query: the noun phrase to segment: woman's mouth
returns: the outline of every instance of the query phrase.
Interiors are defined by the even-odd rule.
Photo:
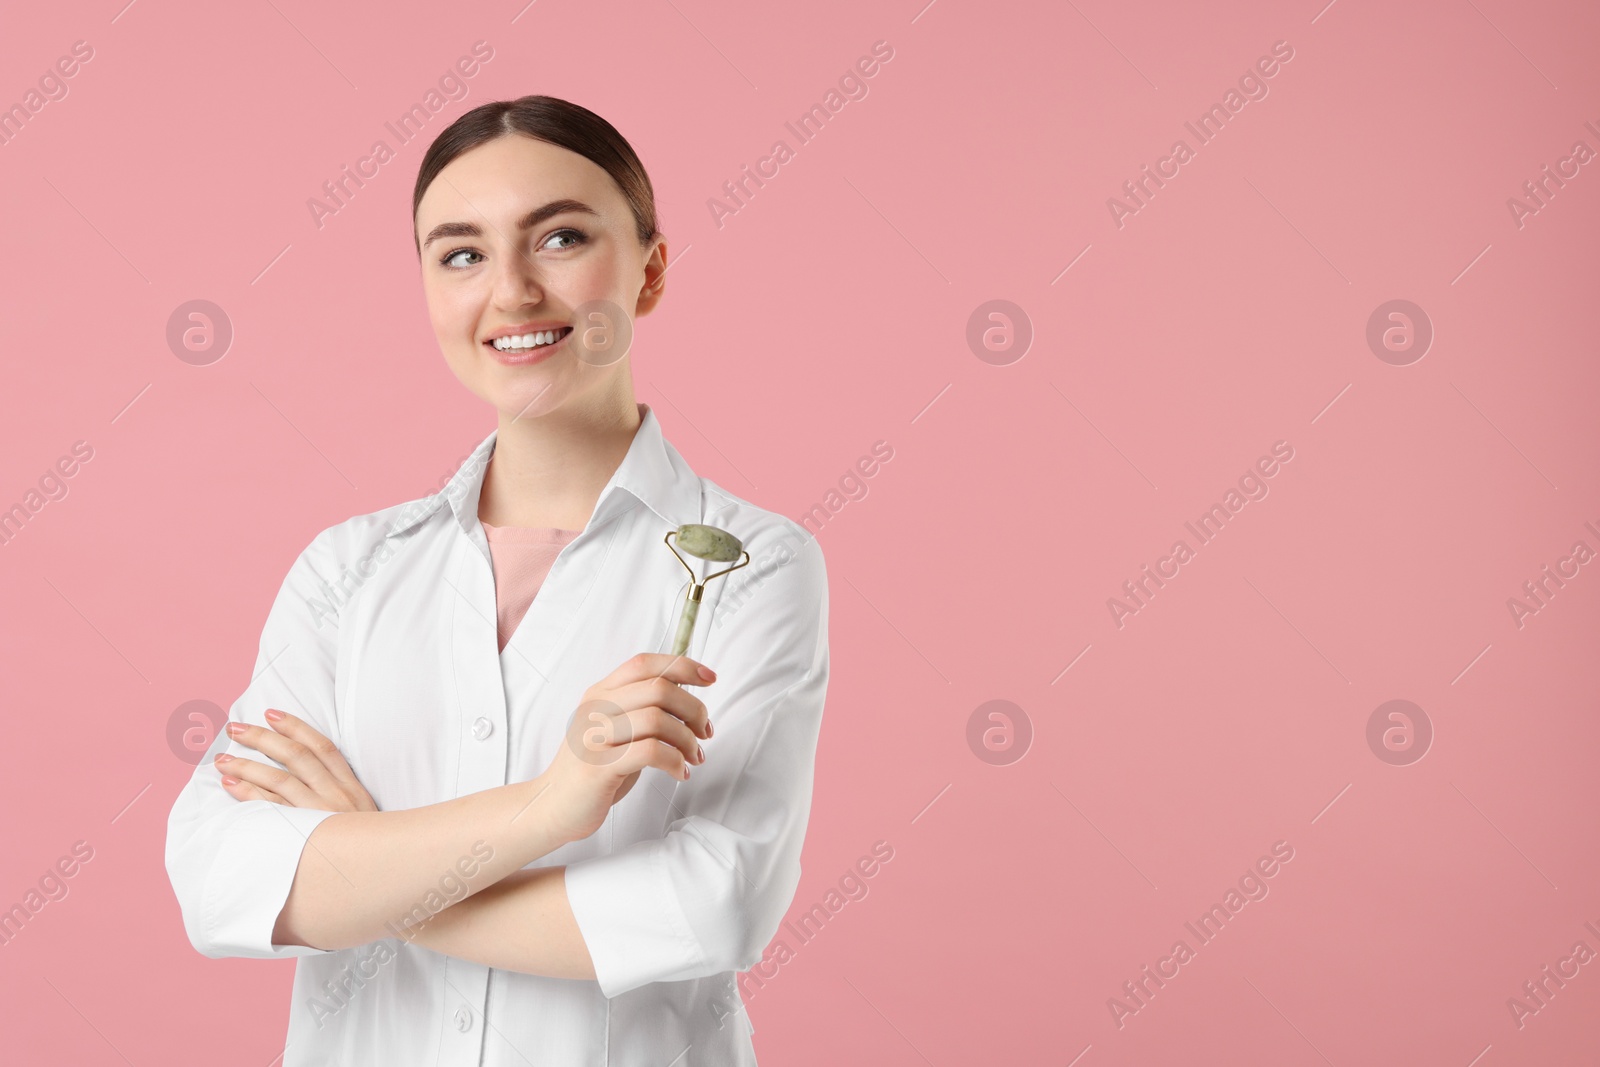
[[[567,326],[553,331],[545,331],[497,338],[485,343],[495,358],[504,364],[525,365],[541,361],[555,352],[572,332],[572,327]]]

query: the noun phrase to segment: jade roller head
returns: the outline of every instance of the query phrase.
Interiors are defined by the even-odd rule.
[[[677,656],[685,654],[691,638],[706,584],[749,563],[749,553],[743,550],[741,541],[731,533],[709,525],[685,524],[666,534],[664,539],[690,575],[691,585],[678,625],[671,654]],[[712,562],[728,562],[744,558],[733,566],[709,575],[702,581],[696,577],[694,570],[682,556],[679,550],[696,558]]]

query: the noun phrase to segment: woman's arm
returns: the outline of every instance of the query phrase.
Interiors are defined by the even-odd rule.
[[[588,690],[550,767],[533,779],[414,809],[380,813],[331,739],[300,718],[274,709],[265,714],[272,727],[232,723],[232,739],[271,758],[279,767],[222,754],[217,763],[225,790],[240,801],[269,801],[295,808],[329,812],[307,835],[286,900],[273,925],[272,944],[329,950],[355,946],[389,936],[409,936],[405,928],[425,922],[566,843],[589,836],[648,766],[687,779],[689,763],[703,760],[696,737],[711,734],[704,704],[680,686],[707,684],[716,675],[687,657],[640,653]],[[576,927],[562,889],[553,932],[587,966],[581,937],[571,944]]]
[[[447,909],[568,842],[540,807],[547,785],[542,777],[495,788],[424,807],[390,812],[339,812],[319,823],[308,838],[287,899],[274,928],[273,943],[337,950],[404,933],[409,925],[435,920]]]
[[[442,954],[501,969],[560,978],[593,980],[596,976],[593,963],[567,899],[563,865],[516,872],[488,888],[443,910],[408,939]]]
[[[301,718],[270,708],[264,717],[273,728],[230,722],[229,736],[282,764],[282,769],[223,753],[215,761],[226,790],[240,800],[263,799],[290,806],[335,812],[312,828],[272,932],[272,943],[328,950],[363,944],[387,936],[412,936],[406,931],[571,840],[551,811],[554,794],[546,776],[414,809],[381,813],[334,742]]]

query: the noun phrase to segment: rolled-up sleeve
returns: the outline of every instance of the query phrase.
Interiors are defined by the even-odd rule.
[[[273,958],[319,954],[327,950],[272,944],[272,932],[287,897],[310,832],[333,812],[290,807],[263,800],[240,801],[227,794],[213,760],[221,751],[281,768],[267,755],[231,740],[223,730],[178,795],[168,818],[165,861],[187,934],[195,949],[209,957]],[[326,530],[295,561],[281,587],[265,623],[251,682],[229,711],[229,720],[266,726],[265,711],[272,707],[296,714],[337,743],[334,691],[338,617],[322,575],[335,573]]]
[[[792,523],[779,536],[800,535],[804,542],[791,558],[768,573],[753,567],[743,583],[724,592],[723,604],[736,603],[736,615],[709,623],[715,627],[696,657],[718,672],[719,681],[696,693],[706,704],[717,733],[704,743],[707,757],[676,790],[667,834],[567,865],[565,880],[568,900],[592,958],[601,992],[611,998],[652,982],[684,980],[753,967],[776,932],[799,884],[801,854],[811,803],[815,757],[829,673],[826,571],[819,543]],[[751,559],[765,558],[761,543],[751,543]]]

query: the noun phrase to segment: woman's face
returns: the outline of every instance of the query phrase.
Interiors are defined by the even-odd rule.
[[[616,388],[630,372],[629,361],[616,345],[604,349],[612,323],[589,315],[580,325],[575,313],[609,306],[628,318],[616,336],[631,336],[631,319],[649,312],[659,300],[664,283],[665,239],[640,247],[633,216],[618,186],[602,168],[575,152],[523,135],[511,134],[468,150],[442,169],[426,191],[417,212],[423,286],[432,323],[444,358],[461,382],[511,420],[545,415],[596,389]],[[553,346],[502,352],[490,342],[499,337],[552,331],[558,336]]]

